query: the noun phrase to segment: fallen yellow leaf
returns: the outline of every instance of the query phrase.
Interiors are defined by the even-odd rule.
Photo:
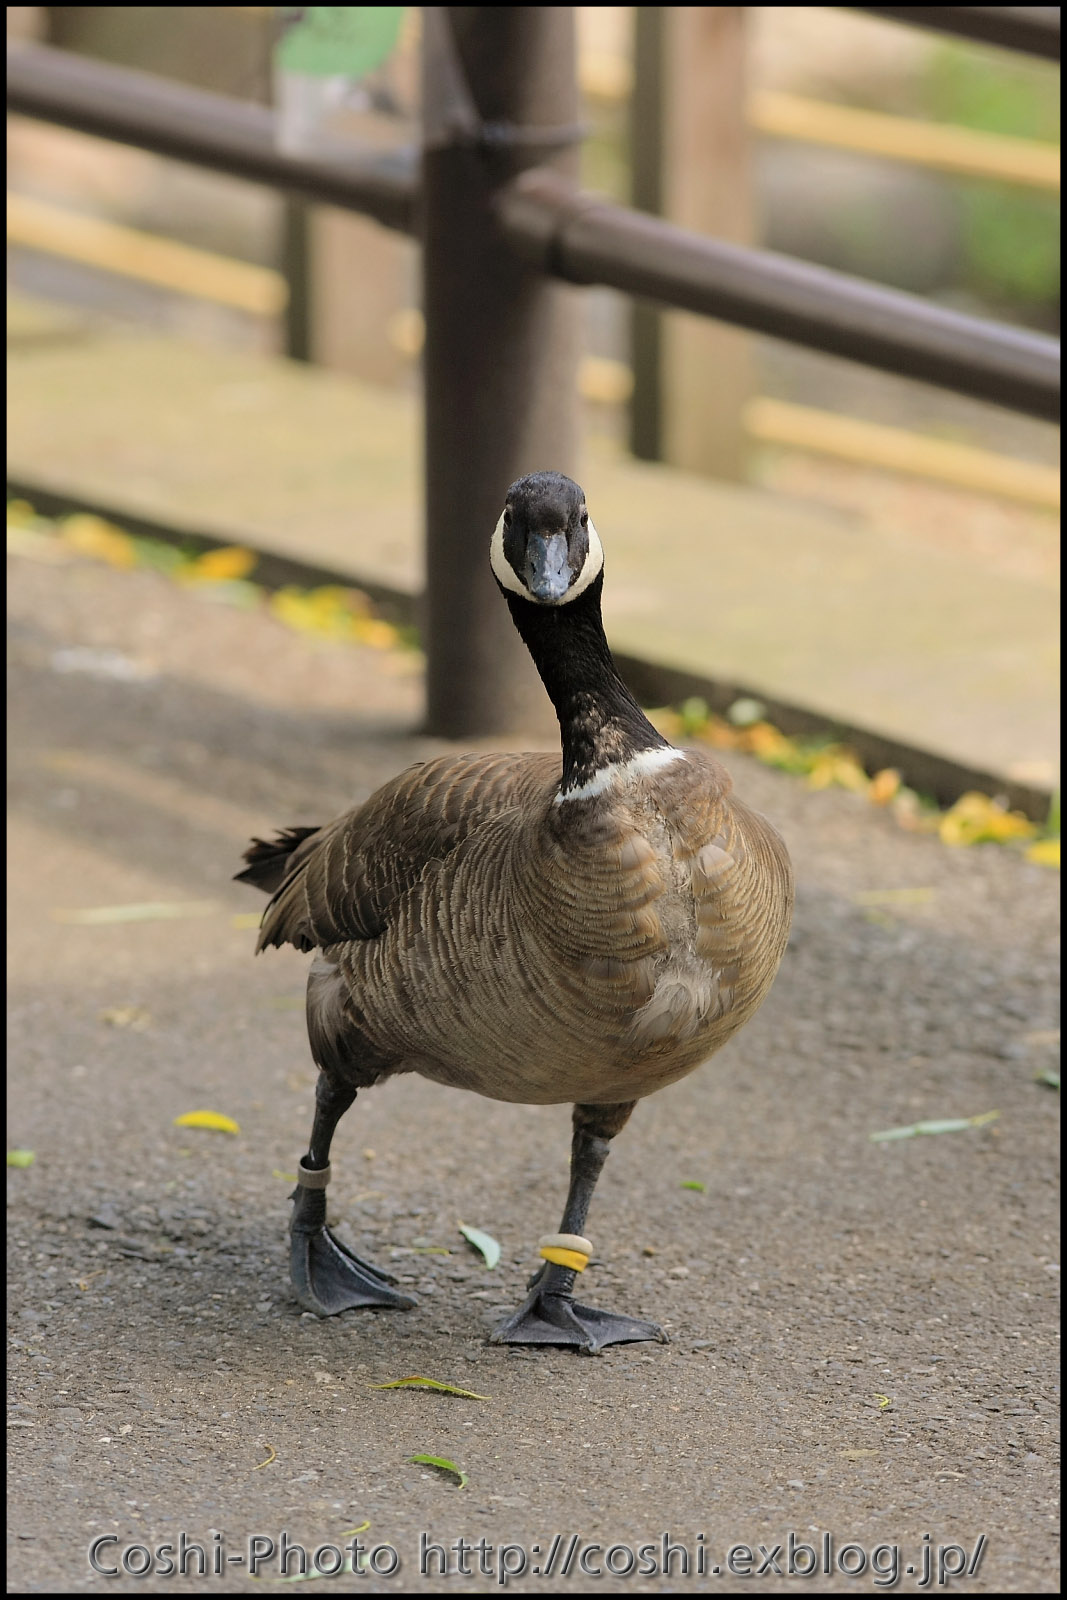
[[[221,582],[245,578],[256,566],[258,558],[253,551],[237,546],[228,546],[204,552],[178,574],[184,582]]]
[[[240,1133],[239,1125],[235,1120],[223,1114],[207,1110],[197,1110],[177,1116],[174,1120],[174,1126],[199,1128],[236,1134]]]
[[[64,519],[60,525],[60,535],[65,542],[80,553],[122,569],[130,569],[136,565],[137,559],[135,547],[128,536],[100,517],[87,513],[78,513]]]
[[[1036,825],[1017,811],[1009,811],[990,797],[974,790],[961,796],[941,819],[938,831],[943,842],[952,845],[967,845],[982,842],[1003,842],[1014,839],[1032,838],[1037,831]]]
[[[843,787],[853,792],[868,793],[870,782],[862,768],[853,757],[831,749],[817,758],[808,778],[809,788],[822,789],[833,785]]]
[[[150,1012],[145,1008],[132,1005],[104,1009],[98,1013],[99,1020],[114,1027],[125,1028],[142,1031],[150,1026],[152,1021]]]
[[[749,751],[764,760],[781,757],[794,752],[792,742],[775,727],[769,723],[761,721],[738,731],[736,742],[738,748]]]
[[[902,781],[901,773],[897,769],[888,768],[880,771],[871,779],[867,794],[871,803],[882,806],[886,805],[898,794]]]
[[[7,502],[6,511],[6,517],[8,525],[23,526],[31,526],[37,519],[37,513],[31,504],[23,499],[13,499]]]
[[[1057,838],[1041,840],[1033,844],[1025,851],[1026,860],[1039,864],[1056,868],[1060,868],[1060,840]]]
[[[387,649],[396,646],[398,636],[396,628],[391,624],[383,620],[370,618],[359,618],[354,621],[354,636],[360,642],[378,649]]]

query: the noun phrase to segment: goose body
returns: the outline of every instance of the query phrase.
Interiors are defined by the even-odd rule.
[[[769,989],[788,940],[793,881],[785,846],[771,825],[734,796],[728,771],[707,751],[673,749],[648,722],[616,674],[600,622],[603,554],[579,487],[557,474],[538,474],[513,486],[492,543],[493,570],[560,717],[564,758],[514,754],[446,756],[408,768],[362,804],[320,829],[291,829],[272,844],[254,841],[242,879],[271,892],[257,948],[286,944],[315,953],[306,997],[309,1038],[321,1075],[316,1129],[328,1136],[358,1089],[405,1070],[504,1102],[576,1105],[571,1193],[560,1238],[577,1239],[608,1142],[639,1100],[695,1070],[753,1014]],[[654,1326],[576,1306],[570,1293],[575,1269],[548,1255],[528,1303],[498,1334],[516,1342],[562,1342],[593,1350],[614,1339],[660,1337]],[[325,1239],[327,1289],[346,1268],[369,1275],[357,1304],[403,1304],[370,1263],[334,1260],[341,1247],[325,1227],[321,1174],[329,1169],[314,1133],[296,1197]],[[293,1267],[299,1295],[317,1311],[346,1309],[317,1294],[303,1256]]]
[[[559,758],[538,755],[446,757],[408,769],[361,806],[312,836],[265,916],[259,946],[288,943],[321,952],[312,969],[307,1003],[313,1050],[319,1062],[376,1064],[376,1076],[406,1070],[499,1100],[523,1103],[611,1103],[642,1098],[688,1073],[727,1040],[758,1006],[789,929],[783,894],[770,918],[760,886],[780,873],[780,845],[764,820],[730,797],[730,780],[720,763],[705,752],[687,751],[645,770],[625,771],[595,795],[558,805]]]

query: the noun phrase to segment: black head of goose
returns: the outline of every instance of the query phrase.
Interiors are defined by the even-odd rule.
[[[386,1274],[342,1245],[325,1224],[332,1133],[359,1090],[404,1070],[506,1102],[575,1105],[570,1188],[559,1232],[540,1238],[541,1263],[524,1304],[491,1336],[498,1342],[571,1345],[590,1352],[614,1342],[664,1338],[656,1324],[578,1304],[572,1290],[593,1249],[583,1232],[591,1197],[610,1145],[640,1099],[695,1069],[754,1013],[771,985],[788,938],[793,892],[789,858],[775,829],[733,797],[726,769],[708,752],[676,749],[649,723],[615,669],[602,626],[603,550],[578,484],[548,471],[513,484],[491,541],[491,567],[558,715],[563,760],[542,754],[450,755],[411,767],[324,828],[290,828],[271,842],[253,841],[240,879],[270,893],[257,948],[288,943],[317,953],[308,977],[307,1018],[311,1049],[320,1073],[310,1148],[300,1165],[291,1230],[291,1275],[300,1304],[323,1316],[359,1306],[411,1306]]]

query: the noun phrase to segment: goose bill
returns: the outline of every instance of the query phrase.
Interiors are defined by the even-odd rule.
[[[529,591],[537,600],[550,603],[561,600],[570,586],[572,575],[569,565],[567,540],[564,534],[541,535],[533,534],[527,539],[526,554],[526,581]]]

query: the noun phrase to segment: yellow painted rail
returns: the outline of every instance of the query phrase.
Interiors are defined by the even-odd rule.
[[[33,197],[9,192],[7,196],[7,237],[11,244],[65,258],[98,269],[131,277],[154,286],[212,301],[256,316],[280,315],[286,305],[289,291],[282,275],[271,269],[222,257],[213,253],[60,207]]]
[[[752,131],[770,137],[812,143],[952,174],[1055,191],[1060,188],[1060,154],[1058,145],[849,107],[777,91],[757,91],[749,97],[745,117]],[[584,53],[579,62],[581,90],[590,100],[613,104],[626,99],[633,89],[633,69],[627,58],[603,53]]]
[[[1054,510],[1060,505],[1060,477],[1058,469],[1000,455],[988,451],[761,396],[747,403],[743,419],[748,435],[759,442],[832,456],[838,459],[936,481],[981,494],[992,495]]]
[[[240,262],[21,195],[8,193],[8,234],[9,242],[260,316],[276,316],[284,310],[287,294],[284,278],[274,270]],[[1053,468],[761,396],[749,402],[743,415],[747,434],[762,443],[809,451],[1051,509],[1060,504],[1059,472]],[[586,357],[579,367],[579,389],[584,399],[604,405],[625,405],[632,391],[632,373],[626,364],[604,358]],[[390,341],[412,359],[419,355],[423,340],[422,313],[413,308],[397,315],[389,329]]]
[[[952,125],[919,121],[807,99],[782,92],[765,91],[750,96],[746,117],[752,129],[765,135],[817,144],[920,166],[952,174],[1058,191],[1060,184],[1060,157],[1057,145],[982,132]]]

